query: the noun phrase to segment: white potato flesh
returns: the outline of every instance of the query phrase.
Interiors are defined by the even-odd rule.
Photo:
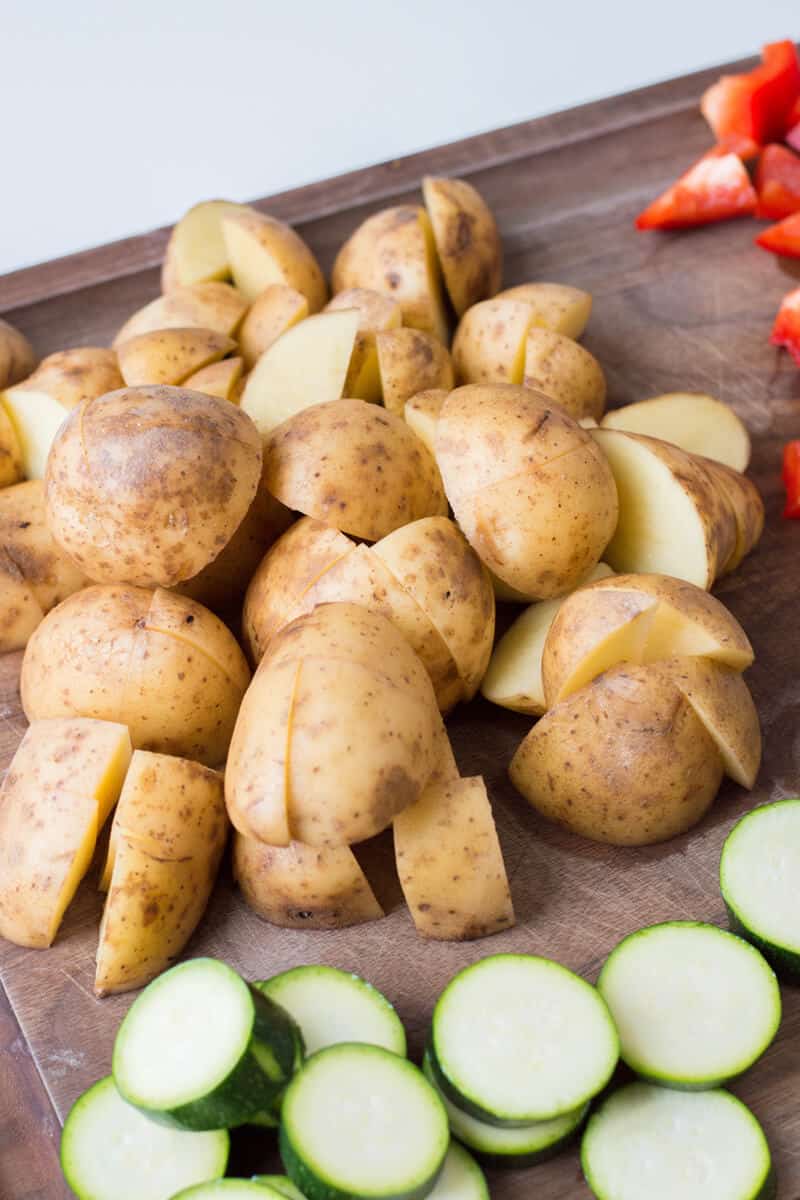
[[[741,472],[745,471],[749,463],[751,450],[749,434],[743,423],[730,406],[707,394],[699,393],[669,393],[622,407],[606,414],[601,423],[603,427],[643,434],[669,441],[687,451],[713,459]]]

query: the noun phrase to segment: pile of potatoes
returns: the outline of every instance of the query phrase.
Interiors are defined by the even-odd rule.
[[[484,780],[459,776],[442,716],[476,696],[539,718],[509,765],[512,782],[536,809],[584,836],[627,845],[656,841],[687,829],[711,804],[724,773],[751,787],[761,754],[758,721],[741,674],[753,659],[747,637],[708,589],[757,545],[764,508],[745,472],[749,458],[748,432],[730,408],[709,396],[671,393],[606,413],[606,382],[601,365],[579,341],[591,313],[591,295],[571,285],[532,281],[502,291],[502,249],[495,220],[481,195],[466,181],[427,178],[420,203],[395,206],[368,216],[338,252],[329,285],[311,250],[287,224],[243,204],[215,200],[191,208],[170,233],[159,296],[126,319],[110,346],[64,349],[38,363],[24,336],[0,322],[0,651],[24,649],[20,695],[30,726],[0,793],[0,934],[27,946],[49,945],[114,810],[101,886],[108,891],[98,950],[97,993],[139,987],[176,956],[202,916],[232,824],[234,870],[246,901],[269,922],[299,928],[335,928],[381,917],[370,839],[392,836],[399,882],[418,932],[437,939],[474,938],[510,927],[515,915]],[[495,646],[496,600],[526,606]]]

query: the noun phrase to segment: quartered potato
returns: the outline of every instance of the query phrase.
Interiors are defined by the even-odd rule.
[[[399,329],[402,324],[402,312],[398,303],[387,295],[365,288],[351,288],[340,292],[331,299],[326,307],[325,312],[353,309],[359,313],[359,324],[343,390],[341,394],[378,403],[382,397],[382,381],[379,369],[376,336],[387,331]]]
[[[251,370],[263,353],[289,329],[310,315],[308,301],[302,293],[285,284],[277,283],[268,286],[257,296],[248,309],[237,334],[240,352],[247,370]]]
[[[207,365],[188,377],[185,382],[186,388],[238,404],[240,397],[243,362],[242,357],[232,357]]]
[[[13,385],[23,380],[34,370],[36,359],[32,346],[26,337],[10,323],[0,318],[0,389]]]
[[[173,228],[167,247],[162,272],[162,292],[168,293],[178,288],[226,278],[230,273],[229,257],[222,233],[221,221],[224,214],[241,211],[245,206],[226,200],[203,201],[189,209]]]
[[[406,401],[403,410],[404,420],[435,457],[435,433],[439,415],[448,391],[440,388],[427,390],[419,392]]]
[[[383,404],[390,411],[403,416],[405,402],[418,393],[430,389],[450,390],[454,385],[453,369],[448,351],[433,335],[416,329],[402,328],[379,333],[375,340]]]
[[[544,328],[571,338],[576,339],[582,335],[590,317],[592,306],[592,296],[584,290],[568,285],[550,282],[534,281],[514,286],[499,293],[498,300],[511,300],[524,303],[529,307],[533,326]]]
[[[760,764],[762,743],[759,719],[750,691],[738,671],[720,662],[701,657],[674,658],[669,664],[672,678],[713,739],[722,757],[726,774],[742,787],[750,790],[754,785]]]
[[[9,415],[4,407],[0,397],[0,490],[18,482],[23,478],[24,471],[22,451],[19,438]]]
[[[152,385],[178,386],[201,369],[220,360],[235,349],[236,344],[231,338],[208,329],[190,327],[186,328],[172,328],[144,333],[118,344],[117,351],[121,375],[128,388]]]
[[[721,569],[725,575],[736,569],[746,555],[756,548],[763,532],[765,516],[764,504],[756,487],[750,479],[722,463],[701,457],[700,463],[720,493],[726,500],[734,516],[736,529],[735,547],[732,554]]]
[[[709,395],[700,393],[669,393],[628,405],[606,414],[602,421],[603,427],[647,435],[673,443],[685,451],[718,461],[739,472],[746,471],[750,458],[750,439],[746,427],[731,407]]]
[[[550,397],[562,406],[576,420],[583,418],[599,419],[605,410],[606,384],[602,368],[592,354],[569,337],[541,327],[533,326],[527,332],[525,346],[525,361],[523,383]]]
[[[149,303],[129,317],[115,336],[113,345],[116,350],[124,343],[144,334],[163,330],[192,328],[205,329],[226,337],[234,337],[245,313],[248,303],[235,288],[225,282],[198,282],[190,286],[180,287],[170,291]]]
[[[248,301],[252,302],[271,284],[284,284],[301,293],[307,300],[310,312],[314,313],[323,307],[328,297],[325,279],[313,253],[300,236],[287,223],[248,207],[225,210],[221,217],[221,229],[228,262],[235,286]]]
[[[427,176],[422,181],[423,196],[432,228],[438,256],[448,294],[458,317],[472,305],[494,295],[500,289],[502,274],[502,245],[494,216],[476,188],[464,180]]]

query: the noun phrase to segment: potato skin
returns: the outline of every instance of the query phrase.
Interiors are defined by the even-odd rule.
[[[524,370],[525,339],[532,320],[529,306],[524,302],[502,297],[496,297],[472,306],[463,314],[455,333],[452,346],[453,362],[457,384],[522,384]]]
[[[464,179],[447,179],[428,174],[422,181],[422,192],[431,222],[445,284],[452,305],[459,317],[472,305],[493,295],[500,290],[503,274],[503,248],[494,215],[480,192]]]
[[[713,740],[662,664],[645,666],[620,665],[552,708],[532,729],[514,755],[508,772],[513,784],[541,815],[587,838],[616,845],[645,845],[663,841],[686,831],[704,816],[715,798],[723,773],[722,758]]]
[[[144,586],[171,586],[193,577],[218,555],[238,528],[255,496],[262,468],[260,437],[249,418],[231,403],[185,389],[149,387],[116,391],[76,408],[61,428],[50,452],[46,477],[47,519],[54,537],[81,570],[98,582],[128,582]]]
[[[245,315],[238,333],[239,348],[247,371],[251,370],[261,354],[289,328],[309,316],[309,304],[305,296],[295,289],[283,284],[271,284],[253,302]]]
[[[97,585],[76,593],[51,611],[30,639],[23,659],[21,681],[22,706],[29,720],[61,716],[91,716],[128,725],[134,747],[190,758],[212,767],[224,761],[240,703],[250,679],[246,661],[233,636],[217,617],[192,600],[169,592],[118,585]]]
[[[525,303],[529,308],[533,325],[576,339],[582,335],[590,316],[592,307],[592,295],[570,285],[540,281],[520,284],[504,290],[496,296],[498,300],[511,300]]]
[[[588,417],[598,420],[604,414],[606,399],[606,382],[602,368],[595,357],[571,338],[540,327],[533,327],[527,332],[524,385],[537,389],[557,402],[576,420]]]
[[[9,416],[0,399],[0,489],[4,489],[20,481],[23,477],[23,464],[21,448],[17,434]]]
[[[454,385],[453,369],[448,351],[433,335],[416,329],[403,328],[377,333],[376,342],[384,405],[387,410],[402,416],[405,402],[419,392],[430,389],[452,389]]]
[[[192,327],[178,328],[147,332],[136,336],[119,345],[117,352],[121,373],[126,386],[135,387],[154,385],[177,386],[205,367],[222,359],[235,348],[236,344],[233,340],[212,330]]]
[[[0,389],[16,384],[27,377],[34,370],[36,359],[32,346],[26,337],[10,323],[0,318]]]
[[[735,519],[736,533],[734,549],[720,568],[720,574],[726,574],[736,569],[746,555],[756,547],[763,533],[765,517],[764,503],[756,487],[748,477],[721,463],[701,457],[699,461],[721,494],[726,499]]]
[[[339,530],[369,541],[376,541],[405,523],[430,515],[446,515],[447,505],[436,463],[425,446],[400,418],[359,399],[338,399],[307,408],[273,430],[264,444],[265,482],[270,492],[286,505]]]
[[[243,318],[247,305],[245,299],[228,283],[213,281],[205,281],[177,288],[155,299],[133,314],[123,325],[114,338],[113,346],[116,350],[124,343],[137,336],[152,332],[176,328],[202,328],[230,337],[234,335]]]
[[[703,657],[670,659],[668,666],[673,680],[719,747],[726,773],[741,786],[750,789],[754,786],[761,760],[762,742],[759,717],[750,692],[741,674],[731,668]]]
[[[280,274],[282,282],[305,296],[311,313],[319,311],[327,301],[328,291],[324,276],[312,251],[299,234],[287,223],[250,207],[227,209],[222,215],[222,234],[230,256],[234,280],[247,299],[253,301],[266,285],[254,286],[249,269],[245,278],[240,279],[237,272],[236,254],[232,250],[233,245],[248,246],[251,262],[255,251],[266,255],[271,260],[270,283],[276,282],[275,273]]]

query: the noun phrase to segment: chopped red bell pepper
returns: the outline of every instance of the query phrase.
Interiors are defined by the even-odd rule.
[[[770,341],[773,345],[784,347],[789,351],[800,367],[800,287],[784,296],[772,330]]]
[[[786,501],[783,516],[789,519],[800,519],[800,440],[793,440],[785,445],[783,455],[782,477],[786,491]]]
[[[763,248],[783,257],[800,258],[800,212],[796,212],[778,223],[770,226],[755,238],[755,242]]]
[[[753,213],[756,205],[757,197],[747,172],[736,153],[714,150],[704,156],[636,218],[636,226],[640,229],[676,229],[700,225]]]
[[[783,139],[789,127],[790,114],[800,94],[800,65],[794,43],[789,39],[762,47],[762,64],[747,73],[722,77],[705,92],[701,101],[701,110],[718,140],[729,134],[736,134],[753,139],[760,144]]]
[[[759,155],[761,149],[758,143],[751,138],[738,134],[733,133],[724,135],[711,150],[707,152],[707,156],[715,156],[720,157],[728,153],[734,153],[744,162],[754,159]]]
[[[785,147],[777,144],[770,144],[762,151],[757,168],[755,182],[758,198],[756,216],[778,220],[800,211],[800,157]]]

